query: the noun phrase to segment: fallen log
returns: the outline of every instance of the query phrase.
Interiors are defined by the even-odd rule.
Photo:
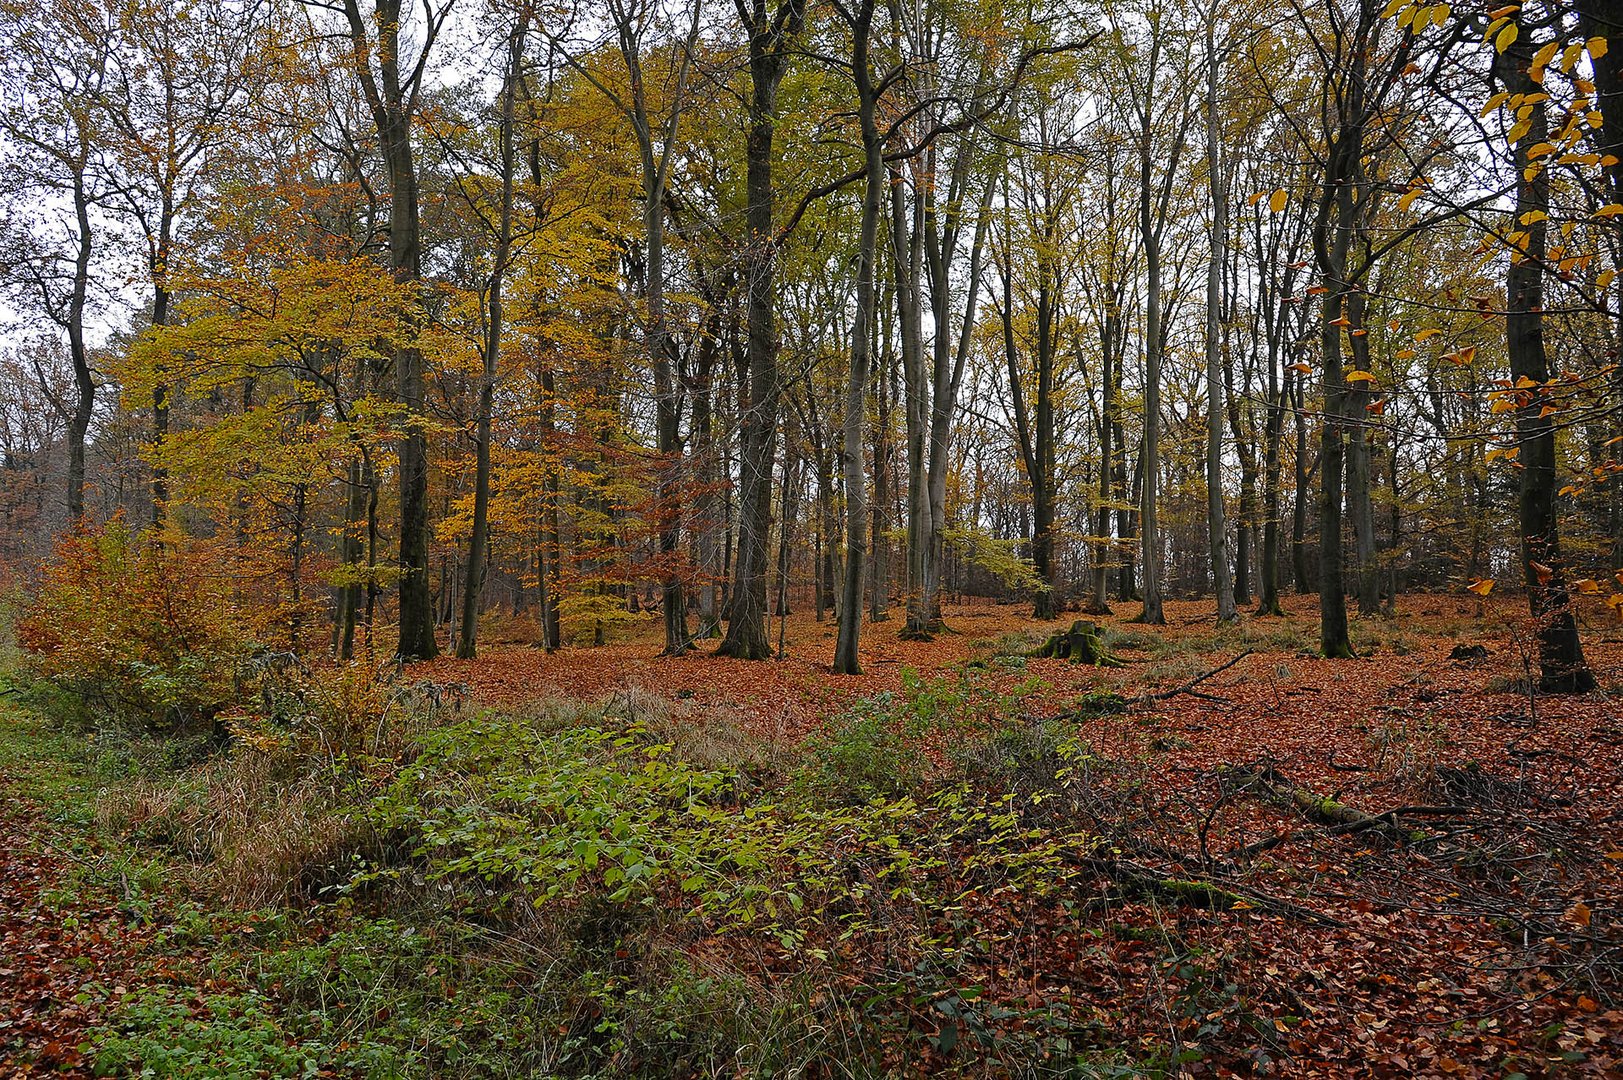
[[[1174,877],[1126,859],[1089,859],[1096,872],[1115,881],[1127,890],[1142,896],[1214,912],[1257,910],[1305,921],[1336,927],[1346,926],[1343,922],[1300,905],[1252,892],[1240,892],[1208,880]]]
[[[1370,814],[1335,799],[1296,787],[1271,768],[1257,770],[1240,767],[1231,767],[1225,771],[1244,790],[1248,790],[1281,807],[1296,810],[1316,823],[1331,826],[1334,833],[1378,832],[1399,843],[1412,843],[1424,840],[1427,834],[1422,830],[1410,830],[1403,827],[1395,810],[1378,815]]]

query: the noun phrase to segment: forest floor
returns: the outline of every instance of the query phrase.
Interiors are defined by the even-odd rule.
[[[1136,604],[1099,619],[1119,668],[1029,656],[1051,630],[1010,605],[952,605],[934,642],[900,641],[901,618],[864,626],[863,676],[832,675],[833,628],[798,613],[787,621],[783,662],[744,662],[713,656],[708,642],[684,658],[658,657],[657,622],[607,646],[543,652],[520,642],[486,644],[478,661],[442,660],[410,670],[447,697],[518,715],[555,701],[609,701],[598,717],[662,707],[669,727],[721,732],[698,756],[724,756],[741,736],[753,771],[793,777],[809,754],[838,778],[875,785],[875,806],[905,790],[922,805],[946,777],[970,775],[1023,798],[1020,855],[1064,867],[1064,890],[985,881],[945,860],[922,876],[951,879],[950,904],[891,904],[871,918],[898,926],[764,943],[713,927],[661,937],[658,945],[769,997],[804,976],[816,983],[808,1008],[836,996],[884,1019],[864,1066],[811,1064],[804,1075],[964,1075],[1623,1076],[1623,632],[1595,611],[1584,644],[1603,689],[1579,698],[1526,694],[1526,628],[1515,598],[1412,597],[1399,616],[1356,621],[1357,661],[1317,660],[1314,600],[1287,597],[1288,616],[1214,629],[1210,603],[1168,603],[1166,628],[1130,625]],[[98,803],[117,782],[88,768],[46,724],[10,724],[0,762],[0,1075],[52,1075],[153,1063],[148,1036],[194,1046],[191,1066],[172,1056],[156,1075],[234,1075],[199,1063],[224,1053],[208,1025],[224,1023],[262,1074],[392,1075],[389,1067],[317,1059],[323,1031],[339,1030],[344,1052],[365,1042],[324,988],[375,926],[349,927],[350,908],[291,926],[263,907],[222,911],[203,885],[164,883],[174,856],[138,830],[113,837]],[[693,1063],[637,1066],[631,1041],[618,1046],[599,1075],[729,1075]],[[1079,820],[1094,838],[1081,854],[1037,849]],[[1085,751],[1029,751],[1030,739],[1059,723]],[[926,722],[881,731],[851,719],[924,716]],[[327,971],[316,998],[290,990],[311,967]],[[412,1075],[453,1074],[413,1057]],[[296,964],[263,959],[269,939]],[[989,765],[987,745],[1021,748]],[[1454,660],[1453,650],[1480,645],[1487,654]],[[889,771],[913,786],[885,789]],[[466,1011],[453,1024],[492,1022]]]

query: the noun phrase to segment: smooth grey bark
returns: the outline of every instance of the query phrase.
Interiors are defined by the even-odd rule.
[[[498,167],[500,186],[491,270],[486,285],[486,320],[476,418],[476,456],[474,501],[469,546],[462,592],[462,609],[455,653],[460,660],[476,657],[478,623],[489,552],[489,511],[492,472],[491,451],[493,398],[499,371],[504,324],[503,291],[514,248],[515,142],[515,108],[528,30],[529,9],[521,8],[510,36],[498,119]]]
[[[863,603],[863,579],[866,561],[866,497],[864,429],[867,378],[872,364],[870,331],[875,312],[878,229],[884,187],[891,180],[883,159],[883,145],[877,119],[879,91],[874,81],[870,58],[874,0],[864,0],[850,8],[835,0],[834,5],[852,34],[851,60],[866,167],[857,258],[856,299],[852,325],[843,432],[842,464],[846,491],[846,558],[833,669],[836,674],[860,675],[859,643]]]
[[[1206,157],[1211,217],[1206,279],[1205,340],[1205,366],[1207,405],[1205,465],[1209,550],[1219,625],[1238,620],[1228,549],[1222,471],[1224,414],[1226,410],[1225,387],[1222,370],[1222,345],[1223,255],[1227,238],[1227,197],[1221,150],[1221,120],[1218,110],[1218,87],[1220,64],[1215,37],[1215,10],[1207,23],[1206,136]]]

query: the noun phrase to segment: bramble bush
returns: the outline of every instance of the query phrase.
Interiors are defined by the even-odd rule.
[[[34,672],[98,712],[160,731],[179,732],[211,722],[236,697],[238,672],[267,631],[274,612],[249,599],[235,586],[239,578],[227,548],[210,540],[167,535],[162,542],[117,520],[99,529],[64,537],[35,597],[17,624],[18,642],[30,655]]]

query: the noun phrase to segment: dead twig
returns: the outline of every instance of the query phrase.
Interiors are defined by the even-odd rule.
[[[1207,700],[1226,702],[1228,699],[1195,691],[1196,686],[1232,667],[1245,658],[1253,654],[1255,650],[1247,649],[1224,663],[1173,689],[1139,696],[1127,699],[1129,704],[1140,705],[1169,699],[1182,694],[1186,694]]]

